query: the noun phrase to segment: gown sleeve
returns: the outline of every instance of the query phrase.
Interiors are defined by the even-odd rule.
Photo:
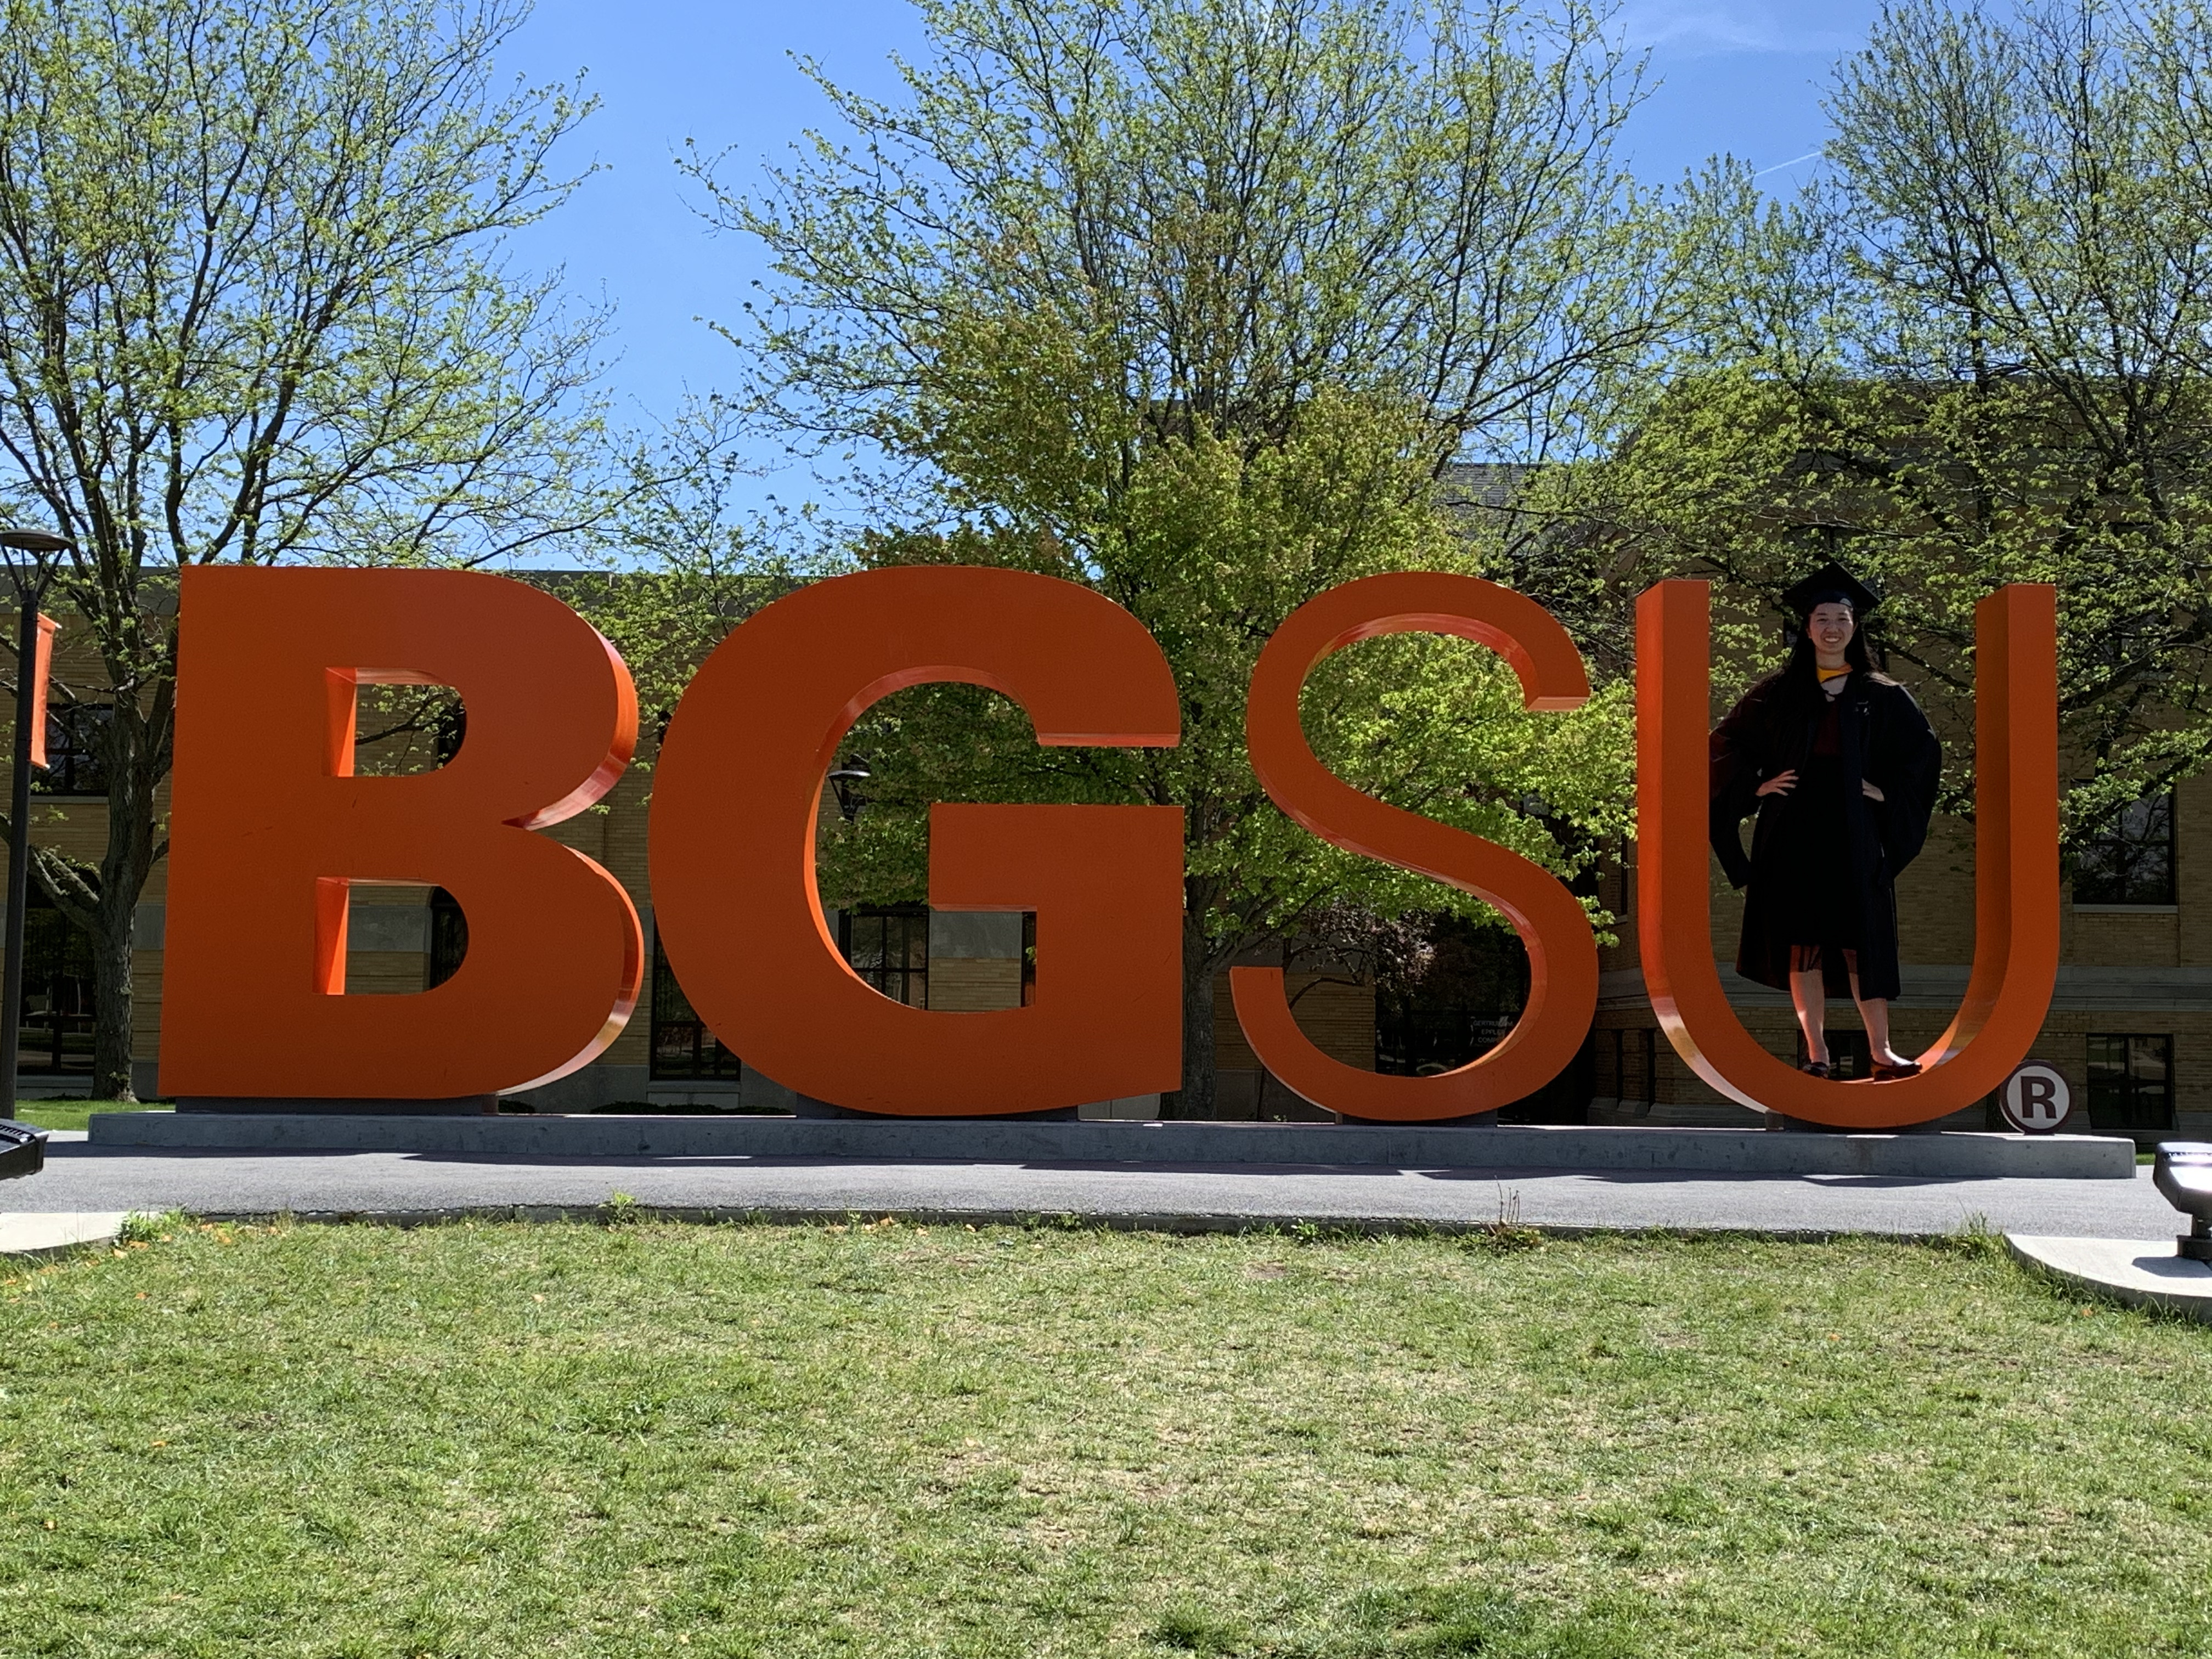
[[[1872,779],[1886,797],[1875,813],[1883,848],[1893,877],[1910,864],[1923,848],[1941,774],[1941,747],[1927,720],[1908,691],[1895,686],[1887,696],[1878,775]]]
[[[1711,735],[1709,748],[1709,839],[1732,888],[1742,889],[1752,878],[1752,861],[1742,847],[1741,821],[1757,809],[1757,788],[1761,780],[1753,741],[1764,699],[1761,687],[1747,694]]]

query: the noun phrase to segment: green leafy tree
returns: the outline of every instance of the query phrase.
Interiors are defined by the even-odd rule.
[[[1613,160],[1641,72],[1607,43],[1606,17],[1576,3],[1537,17],[1509,8],[1313,0],[921,0],[932,55],[906,70],[907,101],[887,105],[823,83],[852,141],[814,137],[761,197],[717,187],[716,163],[696,162],[721,222],[764,240],[781,280],[735,338],[755,350],[754,407],[783,431],[862,459],[860,498],[885,528],[860,542],[864,563],[946,559],[1030,567],[1089,585],[1132,611],[1163,644],[1182,690],[1184,746],[1148,755],[1037,751],[1018,714],[967,690],[922,690],[885,703],[855,738],[875,769],[872,806],[839,839],[829,878],[848,899],[917,894],[926,801],[965,795],[1173,803],[1186,811],[1185,1069],[1178,1110],[1212,1114],[1215,975],[1241,954],[1288,950],[1324,907],[1476,908],[1458,895],[1323,848],[1272,809],[1243,757],[1244,686],[1263,641],[1296,605],[1336,583],[1380,570],[1426,567],[1513,578],[1519,518],[1454,526],[1437,507],[1438,477],[1465,455],[1534,463],[1591,442],[1618,394],[1665,337],[1682,274],[1674,227]],[[1621,701],[1610,693],[1583,717],[1522,716],[1498,664],[1457,643],[1392,640],[1342,653],[1309,691],[1308,720],[1322,750],[1362,786],[1489,835],[1562,869],[1574,860],[1550,823],[1618,824],[1626,799]]]
[[[2027,5],[2011,19],[1913,0],[1885,9],[1865,48],[1839,67],[1827,106],[1836,127],[1827,176],[1787,204],[1741,220],[1716,256],[1711,324],[1701,357],[1656,393],[1616,460],[1548,480],[1553,507],[1581,514],[1597,533],[1558,541],[1632,587],[1668,570],[1711,570],[1771,599],[1818,557],[1837,553],[1888,590],[1879,637],[1914,677],[1952,694],[1934,700],[1954,757],[1971,756],[1972,606],[2007,581],[2055,582],[2060,587],[2062,729],[2071,767],[2067,834],[2076,843],[2136,799],[2200,768],[2212,750],[2212,616],[2204,575],[2212,548],[2212,282],[2204,229],[2212,221],[2212,90],[2205,81],[2212,13],[2197,0]],[[1771,658],[1771,619],[1742,614],[1733,626],[1739,656]],[[1969,769],[1953,769],[1947,805],[1970,811]]]
[[[744,481],[757,470],[745,456],[744,425],[726,401],[708,397],[688,403],[667,427],[626,456],[615,508],[594,531],[592,566],[543,578],[617,645],[631,672],[645,722],[656,726],[672,710],[702,661],[746,616],[806,580],[849,568],[849,561],[816,546],[811,555],[793,550],[819,542],[809,513],[762,512],[750,504]],[[651,742],[642,746],[636,764],[649,771],[657,755]]]
[[[176,576],[194,562],[482,562],[529,550],[605,511],[592,489],[599,414],[589,394],[598,319],[564,319],[550,282],[520,281],[502,265],[501,238],[556,205],[571,184],[548,169],[550,148],[585,112],[564,90],[495,89],[491,58],[526,14],[504,0],[0,0],[0,509],[71,538],[57,598],[88,629],[105,669],[112,714],[91,728],[108,782],[106,848],[95,864],[41,850],[35,873],[54,903],[93,939],[98,1026],[94,1092],[129,1098],[133,911],[167,842],[156,795],[170,763],[174,706]]]

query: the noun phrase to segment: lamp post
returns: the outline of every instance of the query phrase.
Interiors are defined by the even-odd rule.
[[[850,759],[842,767],[828,774],[828,779],[835,789],[842,817],[848,823],[854,822],[860,810],[866,803],[858,787],[871,779],[872,774],[864,760]]]
[[[16,712],[13,750],[9,856],[4,930],[4,981],[0,983],[0,1088],[6,1090],[0,1116],[11,1115],[16,1099],[24,972],[24,944],[30,853],[28,818],[33,724],[38,701],[36,686],[40,609],[52,574],[49,558],[74,550],[67,538],[38,530],[0,528],[0,544],[20,601]]]

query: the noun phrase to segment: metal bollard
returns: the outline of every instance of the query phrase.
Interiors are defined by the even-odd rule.
[[[2160,1191],[2177,1208],[2194,1220],[2191,1232],[2178,1237],[2178,1255],[2212,1264],[2212,1143],[2168,1142],[2158,1145],[2153,1180]]]

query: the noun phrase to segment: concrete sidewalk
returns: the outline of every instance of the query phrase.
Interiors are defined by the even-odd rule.
[[[836,1215],[854,1211],[975,1218],[1073,1214],[1119,1224],[1198,1228],[1279,1224],[1481,1225],[1504,1218],[1554,1228],[1741,1230],[1774,1234],[1858,1232],[1929,1235],[1954,1231],[1978,1218],[2000,1232],[2170,1241],[2179,1219],[2140,1170],[2136,1180],[1948,1179],[1384,1167],[904,1162],[774,1158],[521,1158],[387,1152],[248,1154],[91,1146],[79,1135],[55,1134],[45,1172],[0,1188],[0,1209],[11,1212],[189,1210],[204,1214],[429,1218],[483,1210],[588,1211],[621,1191],[648,1206],[716,1214]]]
[[[2136,1305],[2148,1306],[2212,1323],[2212,1265],[2178,1255],[2171,1241],[2157,1243],[2132,1241],[2010,1234],[2006,1239],[2009,1253],[2025,1266],[2083,1290]]]
[[[44,1258],[110,1244],[118,1237],[125,1212],[19,1212],[0,1214],[0,1257]]]

